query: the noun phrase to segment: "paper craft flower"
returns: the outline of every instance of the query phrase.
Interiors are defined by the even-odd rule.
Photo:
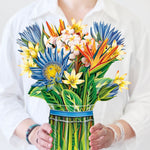
[[[70,20],[72,21],[72,25],[71,26],[67,26],[72,29],[73,29],[75,33],[82,33],[82,30],[87,26],[85,25],[81,25],[82,21],[81,20],[76,23],[76,20],[74,19]]]
[[[64,71],[64,74],[67,79],[68,80],[63,80],[61,81],[65,84],[68,84],[72,86],[73,88],[77,88],[77,84],[80,84],[84,82],[84,80],[78,79],[82,76],[82,72],[76,74],[75,71],[75,69],[73,69],[70,75],[67,71]]]
[[[34,46],[29,40],[28,44],[28,48],[24,46],[23,47],[19,47],[21,48],[20,53],[21,51],[21,55],[26,56],[26,58],[32,57],[33,58],[37,58],[39,46],[39,44],[38,42],[34,48]]]
[[[28,41],[29,41],[36,45],[36,44],[40,42],[41,37],[41,33],[40,28],[38,24],[34,24],[33,26],[26,27],[26,31],[25,29],[23,33],[19,33],[20,37],[20,39],[17,39],[17,43],[21,46],[28,46]]]
[[[75,149],[89,150],[90,146],[88,138],[90,134],[89,130],[94,123],[93,118],[93,110],[97,101],[107,101],[112,99],[117,96],[119,90],[127,89],[126,85],[130,84],[130,82],[124,80],[126,73],[119,78],[119,71],[117,72],[116,77],[112,79],[108,77],[106,79],[105,75],[109,68],[115,61],[119,61],[123,59],[121,55],[125,54],[124,49],[124,38],[121,37],[121,33],[110,25],[102,23],[94,23],[94,29],[91,28],[91,35],[83,30],[86,25],[82,25],[81,21],[77,22],[72,18],[72,25],[65,26],[64,22],[60,18],[59,22],[59,26],[57,27],[46,22],[49,33],[46,33],[43,24],[41,32],[37,24],[27,27],[23,33],[20,33],[20,39],[18,39],[18,43],[21,47],[20,53],[23,57],[23,65],[19,65],[24,69],[21,74],[28,73],[28,76],[36,80],[36,83],[31,86],[28,95],[44,99],[50,108],[50,113],[49,122],[51,125],[53,131],[50,136],[54,139],[53,145],[54,149],[72,150]]]
[[[115,59],[115,58],[119,55],[115,54],[116,49],[117,51],[118,46],[111,48],[107,49],[106,45],[107,46],[108,39],[107,38],[97,50],[96,47],[95,42],[94,40],[92,50],[90,50],[88,44],[84,45],[84,51],[82,50],[77,46],[82,55],[87,58],[90,63],[90,70],[89,70],[90,72],[95,69],[97,69],[101,66],[100,65],[108,63]]]
[[[128,81],[124,81],[125,78],[127,74],[125,74],[119,77],[119,71],[117,71],[116,76],[114,80],[114,84],[115,83],[119,85],[119,89],[122,93],[122,89],[129,89],[125,86],[130,84],[132,83]]]
[[[23,74],[28,73],[28,77],[30,78],[32,74],[32,72],[30,68],[30,67],[34,67],[33,68],[38,66],[34,63],[32,58],[31,57],[28,59],[22,58],[23,62],[23,65],[19,65],[22,69],[23,67],[23,70],[21,74],[19,75],[25,75]]]
[[[115,39],[117,43],[117,45],[123,45],[124,39],[125,38],[121,38],[121,32],[120,32],[117,30],[115,30],[115,26],[112,30],[111,27],[111,23],[110,25],[106,24],[105,24],[101,22],[99,24],[96,22],[93,23],[94,29],[94,34],[93,32],[93,28],[91,27],[90,29],[91,35],[97,42],[102,41],[102,43],[105,39],[109,39],[107,44],[109,45],[113,45],[112,44]]]
[[[55,26],[51,25],[48,25],[50,24],[46,21],[47,26],[50,34],[50,36],[47,34],[44,30],[44,32],[47,36],[49,39],[51,35],[52,37],[56,37],[60,36],[62,31],[65,29],[65,25],[63,20],[60,19],[59,22],[60,23],[59,26],[58,31],[57,28]]]
[[[48,50],[45,50],[45,54],[41,54],[43,53],[39,52],[39,57],[38,55],[37,59],[34,59],[35,63],[39,66],[37,67],[32,67],[30,68],[32,72],[33,73],[31,77],[36,80],[38,80],[35,84],[31,85],[34,87],[38,86],[39,87],[47,85],[51,88],[51,85],[55,83],[53,82],[61,82],[61,79],[64,71],[68,69],[69,65],[68,66],[68,61],[70,53],[69,53],[64,57],[63,58],[64,53],[63,52],[63,48],[61,51],[59,56],[58,57],[57,49],[56,47],[55,52],[53,55],[51,47],[50,49],[49,47]]]

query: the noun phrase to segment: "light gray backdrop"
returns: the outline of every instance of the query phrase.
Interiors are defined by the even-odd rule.
[[[19,10],[33,1],[34,0],[0,0],[0,41],[1,39],[3,30],[9,18]],[[129,9],[137,15],[149,30],[150,27],[150,16],[149,18],[150,12],[150,1],[148,0],[115,0],[117,1]],[[0,149],[7,150],[19,150],[15,148],[14,148],[8,144],[1,132],[0,133]],[[143,142],[143,145],[142,150],[149,150],[150,148],[150,144],[144,144]],[[149,140],[149,136],[148,134],[146,139]]]

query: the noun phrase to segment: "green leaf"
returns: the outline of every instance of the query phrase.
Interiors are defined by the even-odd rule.
[[[97,92],[96,85],[94,80],[94,76],[91,76],[89,79],[87,89],[87,104],[88,106],[87,110],[91,109],[88,107],[90,106],[92,105],[95,104],[97,97]]]
[[[30,41],[23,39],[25,38],[21,38],[21,39],[28,47],[28,42]]]
[[[100,90],[103,86],[108,84],[112,82],[114,80],[110,78],[98,78],[94,80],[96,85],[97,92],[98,94]]]
[[[62,90],[65,88],[63,87],[67,85],[60,83],[55,83],[52,89],[53,90],[58,94],[61,95]]]
[[[62,95],[64,103],[68,111],[72,112],[76,111],[80,111],[80,106],[82,106],[82,100],[81,99],[77,94],[70,90],[66,89],[65,88],[62,92]]]
[[[39,44],[39,52],[40,50],[43,54],[45,49],[46,48],[44,42],[44,37],[45,33],[43,32],[44,28],[43,24],[42,26],[42,33],[41,38]]]
[[[86,72],[84,78],[85,76],[84,81],[84,88],[83,99],[83,103],[82,103],[85,107],[87,104],[87,90],[88,82],[88,78],[89,74],[88,71]]]
[[[29,41],[25,39],[23,38],[20,39],[27,45],[28,48],[28,45]],[[37,46],[35,45],[38,44],[30,41],[33,45],[33,46]]]
[[[114,60],[113,60],[109,62],[102,64],[96,67],[92,70],[91,69],[90,74],[98,73],[99,72],[98,78],[99,76],[99,78],[104,76],[108,69],[111,65],[113,63],[118,60],[116,59]]]
[[[79,68],[79,72],[87,72],[88,68],[84,66],[82,66]]]
[[[45,90],[42,90],[42,93],[44,98],[49,105],[51,109],[60,110],[65,111],[65,108],[63,107],[64,105],[62,98],[54,91],[53,90],[49,91]]]
[[[116,96],[114,95],[115,96],[110,96],[110,94],[114,89],[118,88],[118,85],[116,84],[112,85],[114,86],[110,86],[104,85],[101,89],[98,95],[98,100],[102,101],[106,101],[110,100]],[[117,95],[117,92],[116,93]]]
[[[36,97],[43,99],[45,98],[43,96],[41,90],[45,89],[45,85],[44,87],[31,87],[29,92],[27,93],[31,96]]]

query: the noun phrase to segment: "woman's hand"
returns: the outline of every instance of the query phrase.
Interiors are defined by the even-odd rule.
[[[111,146],[114,140],[114,134],[112,130],[110,128],[106,127],[103,125],[99,123],[94,126],[92,126],[90,130],[91,134],[89,138],[90,142],[91,150],[98,150],[103,148],[107,148]]]
[[[30,134],[29,137],[29,141],[34,145],[40,150],[49,150],[51,149],[53,145],[52,144],[53,139],[52,138],[49,134],[53,132],[52,131],[51,126],[47,123],[46,123],[41,126],[39,126],[34,129],[33,130]]]

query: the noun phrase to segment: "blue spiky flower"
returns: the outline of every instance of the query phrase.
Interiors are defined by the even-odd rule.
[[[41,37],[41,33],[40,28],[38,24],[35,24],[33,25],[25,28],[27,29],[22,32],[24,33],[19,33],[20,37],[21,38],[17,39],[17,43],[21,46],[26,46],[27,48],[28,44],[29,41],[36,45],[36,44],[40,42]]]
[[[120,32],[117,30],[115,30],[115,26],[112,30],[111,28],[111,24],[109,25],[110,24],[105,24],[101,22],[99,24],[96,22],[95,21],[93,25],[94,27],[94,32],[93,34],[93,30],[91,26],[90,30],[91,35],[97,42],[101,41],[102,42],[106,39],[108,38],[109,39],[107,44],[110,45],[112,45],[113,41],[116,40],[118,46],[119,45],[124,45],[124,38],[121,38],[121,32]]]
[[[102,87],[99,92],[99,99],[102,101],[107,101],[115,97],[118,93],[119,89],[119,85],[112,82],[109,83],[103,86]]]
[[[57,48],[55,48],[55,52],[53,53],[51,48],[47,48],[49,49],[44,51],[46,52],[43,55],[40,51],[39,54],[39,56],[34,60],[38,67],[31,67],[32,74],[31,78],[38,80],[35,84],[32,85],[32,87],[36,87],[48,86],[48,90],[50,90],[54,84],[55,83],[61,83],[62,81],[62,77],[64,73],[65,69],[66,71],[70,65],[68,65],[68,61],[70,53],[68,53],[65,57],[64,55],[63,48],[61,51],[58,56]]]

